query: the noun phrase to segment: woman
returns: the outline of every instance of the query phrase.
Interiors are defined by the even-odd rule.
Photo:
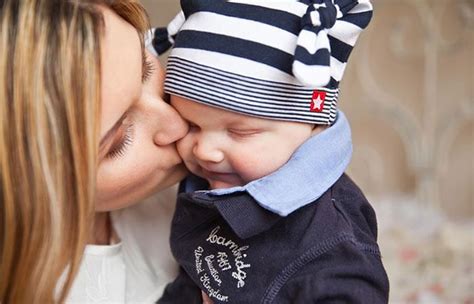
[[[119,241],[112,228],[108,211],[126,207],[179,181],[186,174],[175,149],[174,142],[185,134],[187,126],[172,108],[160,98],[160,77],[158,61],[146,58],[141,38],[147,25],[141,6],[133,1],[119,0],[0,0],[0,256],[0,303],[47,303],[65,300],[71,287],[78,293],[89,293],[88,286],[78,286],[85,263],[80,261],[86,247],[86,253]],[[113,217],[123,224],[127,222],[123,213]],[[126,289],[123,279],[116,285]],[[119,230],[130,231],[117,224]],[[98,288],[102,285],[99,277]]]

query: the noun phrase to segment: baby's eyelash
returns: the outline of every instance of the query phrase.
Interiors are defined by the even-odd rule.
[[[144,59],[143,64],[143,71],[142,82],[146,82],[151,76],[155,68],[154,64],[150,61],[148,59]]]
[[[124,155],[126,151],[126,148],[132,144],[133,142],[133,124],[130,124],[127,128],[123,137],[123,138],[119,144],[114,147],[106,154],[105,158],[109,159],[113,159],[118,158]]]
[[[232,136],[243,137],[249,137],[260,133],[263,131],[256,129],[243,130],[237,129],[229,129],[228,131]]]

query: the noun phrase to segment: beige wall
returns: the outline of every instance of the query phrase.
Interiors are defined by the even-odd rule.
[[[180,7],[179,5],[180,1],[178,0],[141,0],[141,1],[147,10],[149,14],[150,19],[153,26],[162,26],[167,24],[179,11]]]
[[[438,207],[454,218],[474,218],[474,212],[474,137],[474,0],[374,0],[375,14],[369,29],[364,33],[350,60],[346,74],[341,86],[340,106],[349,118],[353,129],[354,157],[348,172],[373,200],[402,197],[414,197],[420,204]],[[153,25],[165,25],[179,10],[179,0],[142,0],[148,10]]]

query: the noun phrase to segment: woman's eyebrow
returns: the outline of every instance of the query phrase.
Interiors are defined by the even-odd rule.
[[[147,59],[147,56],[145,52],[145,48],[142,48],[142,83],[145,83],[150,77],[153,71],[154,67],[152,62]]]

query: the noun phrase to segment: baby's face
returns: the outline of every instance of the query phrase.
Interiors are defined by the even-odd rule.
[[[212,189],[239,186],[272,173],[286,163],[297,148],[312,135],[312,125],[301,123],[271,120],[252,117],[200,104],[181,97],[171,96],[171,102],[181,115],[190,125],[188,134],[177,143],[178,151],[188,169],[193,173],[208,180]]]

